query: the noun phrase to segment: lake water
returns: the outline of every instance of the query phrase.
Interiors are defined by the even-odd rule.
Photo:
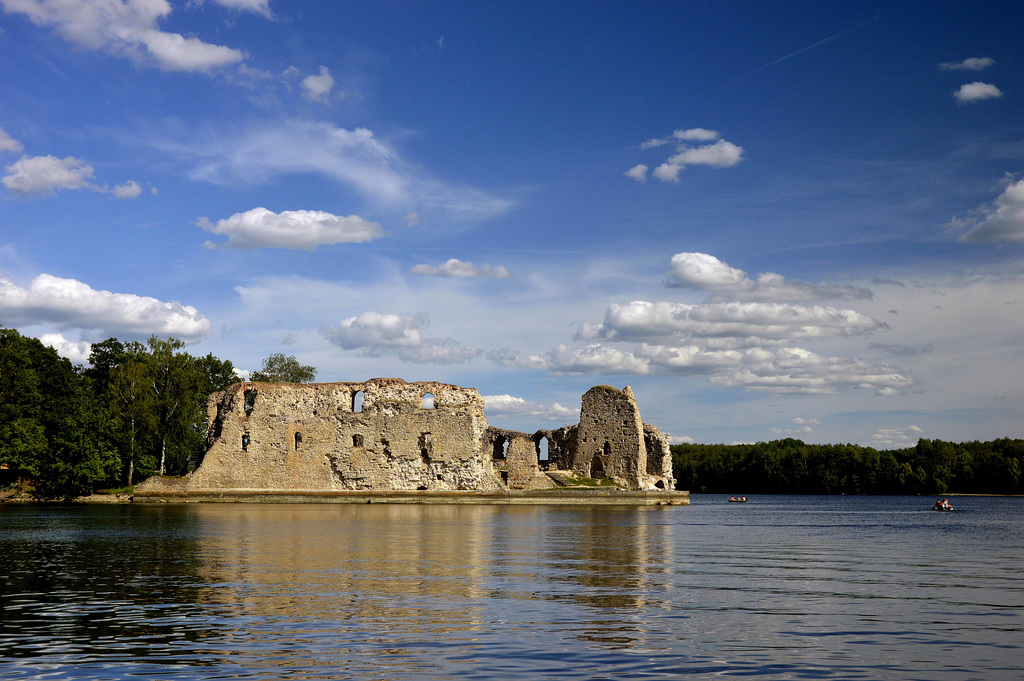
[[[666,679],[689,675],[784,679],[1021,679],[1024,672],[1024,498],[954,498],[956,513],[928,511],[934,499],[909,497],[755,497],[746,504],[730,504],[718,496],[693,495],[691,507],[560,507],[210,504],[206,505],[0,506],[0,679]]]

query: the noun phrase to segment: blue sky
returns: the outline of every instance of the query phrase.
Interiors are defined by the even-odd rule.
[[[1022,437],[1024,304],[1024,8],[1019,3],[279,2],[271,0],[0,0],[0,323],[41,339],[80,363],[97,340],[176,336],[249,372],[271,353],[294,354],[327,381],[389,376],[473,386],[485,397],[491,424],[527,430],[576,422],[580,395],[593,384],[632,385],[644,417],[679,441],[746,442],[786,437],[887,447],[912,445],[919,437],[959,440]]]

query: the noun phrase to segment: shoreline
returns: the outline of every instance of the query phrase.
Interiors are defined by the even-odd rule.
[[[135,493],[133,503],[149,504],[170,503],[305,503],[366,504],[416,504],[425,505],[452,504],[473,505],[684,505],[690,505],[690,493],[683,491],[665,492],[646,492],[593,488],[576,488],[491,493],[473,492],[403,491],[345,491],[329,492],[313,490],[269,490],[243,489],[178,492],[159,491]]]

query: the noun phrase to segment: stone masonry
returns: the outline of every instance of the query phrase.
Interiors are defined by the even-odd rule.
[[[674,484],[667,438],[655,428],[642,423],[632,392],[604,386],[593,388],[583,396],[580,425],[529,434],[488,427],[482,398],[476,390],[435,382],[408,383],[399,379],[387,378],[358,382],[311,384],[240,383],[209,397],[207,450],[185,482],[186,493],[265,491],[318,492],[368,491],[491,491],[540,489],[565,483],[566,477],[602,480],[630,490],[671,490]],[[541,458],[542,444],[546,446],[546,459]]]

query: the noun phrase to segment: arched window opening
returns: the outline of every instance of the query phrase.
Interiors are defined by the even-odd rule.
[[[655,487],[659,489],[664,490],[666,486],[666,484],[664,480],[659,480],[655,483]]]
[[[247,418],[253,410],[256,396],[256,390],[249,389],[244,392],[244,412]]]
[[[549,441],[547,437],[542,437],[537,442],[536,448],[538,460],[540,462],[547,462],[549,459]]]
[[[599,454],[595,454],[592,459],[591,466],[590,477],[594,479],[601,479],[605,477],[605,464],[604,457]]]
[[[364,391],[358,391],[353,395],[352,404],[352,411],[356,413],[361,412],[363,407],[364,397]]]
[[[299,451],[301,448],[303,440],[302,433],[296,432],[294,436],[294,445],[295,451]]]
[[[422,396],[421,409],[433,409],[435,405],[435,396],[431,393],[427,392]]]

